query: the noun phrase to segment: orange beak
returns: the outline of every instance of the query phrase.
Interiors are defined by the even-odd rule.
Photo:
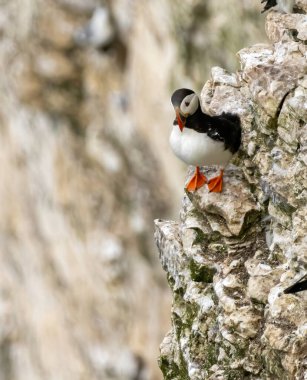
[[[176,108],[176,116],[178,124],[179,127],[181,131],[182,131],[185,125],[185,120],[186,119],[182,120],[180,115],[179,110],[180,109]]]

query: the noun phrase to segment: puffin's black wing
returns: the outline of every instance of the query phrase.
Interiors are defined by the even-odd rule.
[[[306,274],[297,282],[284,290],[284,293],[287,294],[296,293],[302,291],[307,290],[307,274]],[[303,280],[305,281],[302,281]]]
[[[204,113],[199,109],[196,113],[190,116],[186,119],[186,123],[185,127],[192,129],[200,133],[205,133],[211,138],[216,141],[224,142],[225,149],[229,150],[233,153],[237,152],[241,143],[241,124],[239,116],[235,114],[227,113],[223,113],[217,116],[211,116]]]
[[[225,142],[225,137],[221,128],[217,128],[216,126],[210,125],[210,122],[209,125],[206,133],[207,133],[208,136],[214,140],[219,141]]]
[[[264,7],[264,8],[261,13],[263,13],[273,7],[277,5],[277,1],[275,0],[262,0],[261,3],[265,3],[266,2],[265,6]]]
[[[235,114],[227,113],[223,113],[217,116],[213,116],[209,125],[207,133],[209,137],[213,138],[215,140],[223,141],[225,145],[225,149],[230,150],[233,154],[237,152],[240,146],[241,142],[241,124],[239,116]]]

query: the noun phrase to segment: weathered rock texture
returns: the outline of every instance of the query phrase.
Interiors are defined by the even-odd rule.
[[[155,237],[160,253],[160,258],[173,294],[172,327],[161,345],[160,367],[166,379],[214,380],[247,379],[306,379],[307,367],[307,291],[292,296],[283,294],[283,289],[299,279],[307,271],[306,210],[307,166],[307,60],[306,33],[307,17],[303,14],[288,15],[272,12],[267,17],[266,28],[271,44],[260,44],[238,51],[241,69],[233,75],[218,67],[212,68],[212,77],[204,86],[201,96],[203,109],[213,114],[229,111],[240,114],[243,127],[243,144],[235,165],[226,170],[224,188],[221,194],[209,193],[206,187],[184,197],[179,223],[157,220]],[[210,179],[214,174],[214,169],[206,168],[205,173]]]
[[[153,219],[172,214],[172,207],[181,190],[180,164],[168,149],[168,133],[172,123],[173,113],[169,99],[174,87],[200,84],[214,62],[234,70],[233,52],[259,39],[263,32],[259,1],[243,2],[239,0],[192,0],[2,0],[0,6],[0,249],[0,380],[134,380],[161,379],[161,373],[156,362],[159,344],[169,324],[170,295],[153,243]]]

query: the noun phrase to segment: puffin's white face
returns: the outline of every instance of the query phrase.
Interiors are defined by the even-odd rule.
[[[199,105],[199,101],[198,97],[194,92],[193,94],[187,95],[182,101],[180,105],[180,110],[182,114],[187,115],[193,115],[196,111],[197,110]]]

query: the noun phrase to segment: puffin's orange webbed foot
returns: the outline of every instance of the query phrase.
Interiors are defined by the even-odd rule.
[[[209,180],[208,184],[208,188],[210,192],[222,192],[223,178],[223,170],[221,170],[220,173],[220,175]]]
[[[193,176],[190,180],[186,187],[186,188],[189,192],[193,192],[200,188],[205,184],[207,183],[207,179],[205,175],[201,173],[199,168],[197,165],[195,172]]]

